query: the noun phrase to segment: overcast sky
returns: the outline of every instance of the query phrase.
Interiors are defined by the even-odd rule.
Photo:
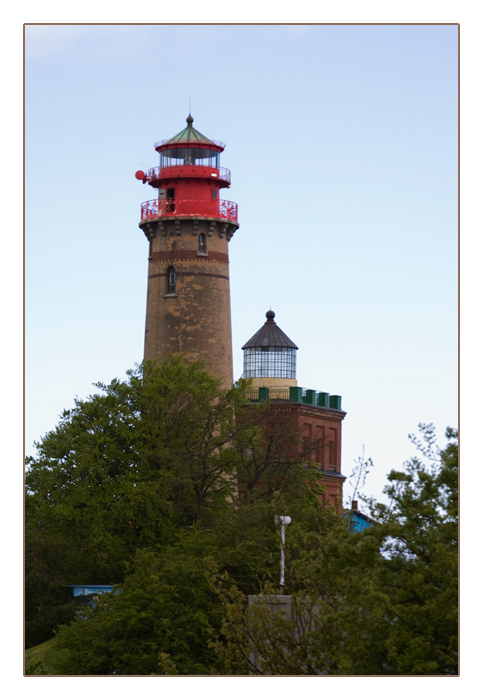
[[[60,411],[93,392],[92,382],[108,382],[142,360],[147,278],[147,241],[138,226],[141,202],[154,197],[154,189],[135,180],[134,171],[159,164],[153,142],[171,137],[185,127],[190,98],[195,127],[208,137],[227,143],[220,164],[232,171],[232,184],[225,197],[238,203],[240,227],[230,243],[231,304],[235,379],[242,375],[242,345],[259,329],[270,306],[281,328],[298,346],[298,384],[342,396],[343,422],[342,470],[348,477],[363,446],[376,465],[363,491],[379,497],[389,469],[399,469],[414,450],[406,437],[422,422],[435,422],[442,444],[446,425],[457,426],[457,155],[457,26],[326,26],[28,26],[26,30],[26,450],[57,423]]]

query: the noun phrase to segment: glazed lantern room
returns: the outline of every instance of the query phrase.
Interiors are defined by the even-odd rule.
[[[216,168],[220,168],[220,152],[210,148],[195,146],[179,146],[171,149],[160,151],[160,168],[186,165],[205,166]]]
[[[155,144],[155,148],[160,154],[160,168],[185,165],[206,166],[216,168],[220,168],[220,153],[225,149],[225,144],[207,138],[192,126],[194,120],[190,115],[187,119],[188,126],[182,131],[174,137],[168,140],[159,142]]]
[[[296,353],[298,348],[284,332],[279,328],[274,320],[275,313],[271,310],[266,313],[267,321],[251,339],[243,346],[244,358],[243,377],[248,379],[267,378],[273,378],[291,380],[296,380]]]

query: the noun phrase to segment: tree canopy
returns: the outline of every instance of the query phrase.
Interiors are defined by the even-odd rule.
[[[36,444],[37,454],[27,459],[26,484],[26,587],[27,613],[28,645],[42,640],[42,636],[51,634],[53,607],[59,612],[65,601],[65,585],[80,582],[114,584],[122,582],[139,549],[158,551],[173,545],[185,530],[201,525],[205,532],[224,530],[235,551],[230,559],[233,570],[248,587],[267,569],[266,552],[255,554],[255,543],[261,540],[260,523],[273,518],[273,503],[289,498],[297,508],[306,508],[305,497],[314,481],[313,470],[305,468],[303,452],[286,455],[287,433],[265,430],[266,414],[265,408],[245,406],[246,382],[241,381],[229,390],[221,389],[218,381],[204,371],[202,362],[187,363],[183,357],[170,357],[162,364],[149,362],[128,371],[125,382],[115,378],[110,384],[96,383],[97,392],[85,399],[76,399],[73,408],[62,412],[59,424]],[[237,534],[237,529],[252,533],[244,543]],[[241,503],[238,498],[238,482],[245,484]],[[48,619],[45,629],[38,629],[37,619]],[[249,551],[256,557],[257,565],[250,560]],[[274,535],[270,552],[277,549]],[[64,612],[57,621],[64,621]]]
[[[446,431],[448,443],[445,449],[437,450],[433,425],[420,425],[422,439],[412,438],[420,453],[409,461],[403,471],[391,471],[385,489],[390,504],[368,502],[375,524],[359,533],[351,533],[336,520],[329,530],[292,526],[287,546],[288,569],[287,581],[292,593],[292,614],[289,618],[276,612],[272,603],[274,589],[266,585],[257,604],[248,607],[243,595],[220,577],[217,584],[226,611],[217,650],[225,658],[226,666],[235,673],[310,675],[315,674],[376,675],[453,675],[458,673],[458,521],[457,506],[458,468],[457,433],[452,428]]]
[[[26,461],[26,642],[29,647],[51,637],[58,624],[59,674],[249,674],[457,674],[458,468],[457,432],[448,428],[446,448],[438,450],[432,426],[421,425],[421,437],[412,439],[419,453],[402,470],[389,472],[385,505],[369,499],[366,504],[374,523],[360,533],[351,533],[346,519],[333,509],[323,507],[318,499],[317,468],[307,465],[306,445],[290,426],[274,419],[268,405],[247,406],[244,381],[225,391],[198,363],[187,363],[183,357],[170,357],[164,364],[146,363],[127,373],[127,380],[95,385],[97,392],[62,413],[59,424],[37,444],[37,454]],[[280,541],[273,515],[288,514],[293,518],[286,544],[286,593],[291,594],[292,616],[281,615],[267,601],[278,592]],[[94,610],[79,609],[65,596],[68,584],[115,584],[115,593],[101,596]],[[248,606],[248,595],[259,595],[258,602]]]

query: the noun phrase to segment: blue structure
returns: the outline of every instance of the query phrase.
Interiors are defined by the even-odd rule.
[[[113,585],[85,585],[80,584],[76,585],[70,585],[67,587],[73,589],[73,597],[82,596],[86,596],[88,595],[108,592],[112,592],[114,587]]]
[[[373,525],[375,521],[368,516],[364,514],[358,510],[358,505],[357,501],[352,501],[352,506],[351,510],[344,512],[344,517],[348,520],[349,526],[351,532],[359,532]]]

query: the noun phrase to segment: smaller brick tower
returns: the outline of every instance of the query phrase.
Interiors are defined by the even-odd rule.
[[[156,199],[142,203],[140,227],[149,241],[149,261],[144,359],[164,360],[170,353],[186,352],[188,359],[205,358],[208,372],[221,380],[224,387],[231,387],[233,382],[228,243],[238,226],[238,211],[235,203],[220,199],[220,190],[230,187],[231,175],[228,169],[220,167],[220,155],[226,145],[207,138],[193,127],[193,119],[190,114],[187,119],[187,127],[171,139],[156,143],[155,148],[160,155],[160,166],[146,172],[138,171],[136,177],[156,189]]]
[[[270,410],[283,416],[285,420],[288,415],[297,433],[310,450],[308,461],[319,464],[321,482],[325,487],[325,492],[321,497],[323,503],[328,503],[341,509],[343,501],[343,484],[346,478],[341,472],[341,443],[342,421],[346,414],[341,408],[341,396],[297,387],[296,372],[296,353],[298,349],[291,339],[278,327],[274,320],[275,314],[271,309],[266,315],[267,321],[243,347],[244,356],[243,377],[252,380],[252,386],[248,393],[251,402],[270,401]]]

